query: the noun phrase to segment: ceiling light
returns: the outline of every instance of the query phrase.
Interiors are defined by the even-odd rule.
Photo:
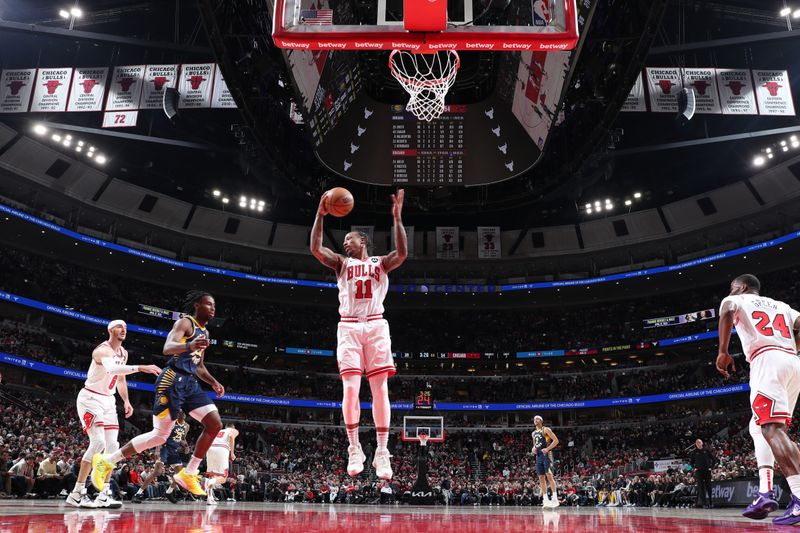
[[[83,150],[81,146],[77,146],[76,149],[77,152],[82,152],[82,150]]]
[[[95,149],[95,147],[94,146],[90,146],[89,149],[90,151],[94,151]]]
[[[792,135],[791,137],[790,135],[790,141],[794,142],[798,141],[798,139],[796,135]]]
[[[637,199],[641,198],[642,194],[639,192],[635,192],[633,196]]]
[[[34,133],[35,133],[39,135],[43,135],[47,133],[47,129],[44,125],[40,124],[36,124],[33,128]]]
[[[57,134],[53,134],[52,136],[52,140],[56,142],[60,142],[62,139],[62,137],[61,136]]]
[[[774,154],[770,153],[768,154],[767,155],[768,159],[772,159],[774,156]]]
[[[260,200],[258,203],[259,206],[265,206],[265,202],[264,200]]]
[[[630,206],[632,205],[632,201],[630,200],[625,200],[625,204],[626,206]]]
[[[594,204],[596,208],[599,208],[601,206],[601,202],[596,200]]]
[[[586,205],[585,203],[585,208],[587,209],[591,209],[591,203],[587,203]]]
[[[91,152],[88,152],[87,155],[88,158],[92,159],[94,156],[95,155]]]
[[[791,143],[792,148],[796,148],[800,147],[800,142],[796,141],[794,142]]]
[[[760,166],[764,164],[765,162],[765,158],[762,156],[758,156],[753,159],[753,164],[756,166]]]
[[[263,212],[264,211],[264,207],[265,206],[261,205],[256,209],[260,212]]]
[[[78,7],[74,7],[70,9],[70,14],[74,17],[78,18],[82,17],[82,13],[81,9],[77,8]]]
[[[220,191],[215,189],[214,191],[213,189],[213,195],[214,197],[218,197],[222,194],[221,193]]]
[[[590,206],[589,208],[586,209],[586,214],[592,214],[593,211]]]
[[[792,18],[796,19],[800,19],[800,9],[796,9],[792,14]]]
[[[72,140],[72,136],[68,134],[68,135],[65,136],[65,139],[70,140]]]
[[[246,196],[241,196],[240,199],[240,203],[246,203],[247,201],[247,200]]]
[[[222,203],[224,204],[228,204],[229,203],[229,199],[226,197],[222,199]]]
[[[66,147],[68,147],[72,144],[71,143],[69,139],[65,139],[62,144]]]
[[[96,162],[101,165],[106,163],[106,159],[105,156],[101,155],[97,155],[97,156],[95,159]]]
[[[613,205],[609,203],[605,205],[605,209],[608,211],[613,209]]]
[[[84,141],[78,141],[78,145],[82,147],[85,144]]]
[[[769,148],[765,148],[767,149],[765,150],[767,154],[772,153],[772,149],[768,147]]]
[[[783,152],[787,152],[789,150],[788,146],[782,146],[782,150]]]
[[[780,10],[779,15],[782,17],[786,17],[790,15],[792,11],[791,8],[787,7],[784,7],[784,8]]]
[[[786,146],[787,142],[785,140],[781,140],[783,141],[780,141],[780,145],[782,146]]]
[[[612,203],[611,202],[611,200],[607,198],[606,200],[605,198],[605,203],[608,204]]]

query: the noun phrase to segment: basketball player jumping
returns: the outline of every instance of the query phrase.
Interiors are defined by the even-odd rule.
[[[82,459],[77,481],[73,490],[67,497],[66,502],[75,507],[95,508],[100,507],[120,507],[121,504],[112,499],[107,475],[103,477],[96,500],[92,502],[86,495],[85,483],[91,469],[94,454],[103,452],[112,453],[119,448],[118,440],[119,425],[114,395],[115,389],[123,400],[124,412],[126,419],[133,414],[133,408],[129,401],[126,375],[138,372],[143,372],[158,375],[162,370],[154,365],[126,365],[128,354],[122,344],[126,337],[127,331],[126,323],[121,320],[112,320],[107,327],[109,338],[94,349],[90,366],[84,388],[79,392],[77,400],[77,410],[84,432],[89,436],[89,446]]]
[[[750,364],[750,402],[753,414],[749,427],[754,444],[760,479],[759,494],[742,514],[749,518],[762,519],[779,507],[772,491],[773,468],[776,457],[792,493],[792,498],[785,514],[773,520],[774,524],[789,525],[800,523],[800,451],[786,432],[786,425],[790,423],[800,390],[800,362],[795,335],[800,328],[800,313],[786,304],[760,295],[760,282],[754,275],[744,274],[732,280],[730,295],[722,300],[719,316],[719,350],[716,362],[717,370],[727,378],[737,368],[727,350],[734,325],[747,360]]]
[[[153,431],[138,436],[111,455],[95,454],[93,461],[92,483],[97,487],[117,462],[154,447],[164,444],[170,435],[180,410],[185,410],[193,418],[202,423],[204,429],[195,446],[194,452],[187,466],[172,477],[176,483],[196,496],[207,496],[201,485],[198,472],[201,461],[222,426],[217,407],[199,385],[197,377],[209,384],[220,398],[225,394],[224,388],[210,373],[204,365],[204,351],[211,344],[206,325],[215,316],[215,300],[208,292],[190,291],[184,304],[185,315],[176,321],[166,340],[163,350],[164,355],[172,356],[156,381],[153,414]]]
[[[544,426],[542,417],[537,415],[534,418],[535,429],[532,434],[533,445],[532,452],[535,458],[535,465],[542,493],[543,503],[543,507],[554,508],[560,506],[557,495],[557,486],[552,471],[552,457],[551,452],[559,444],[559,440],[550,428]],[[551,497],[548,497],[547,488],[547,483],[549,483],[552,493]]]
[[[407,258],[407,240],[401,217],[404,194],[402,189],[392,196],[393,208],[395,250],[382,257],[370,257],[368,253],[369,242],[365,233],[351,232],[345,236],[343,246],[347,257],[342,256],[323,246],[323,218],[328,213],[325,205],[327,192],[321,199],[311,235],[310,251],[322,264],[336,271],[339,292],[339,308],[340,320],[337,332],[337,361],[343,385],[343,415],[349,443],[348,452],[349,458],[347,470],[349,475],[355,476],[362,472],[366,458],[359,441],[360,402],[359,397],[362,374],[366,373],[372,395],[372,408],[377,438],[377,446],[373,463],[377,476],[382,479],[391,479],[393,474],[387,447],[391,415],[387,379],[397,371],[393,362],[388,322],[382,316],[384,309],[383,302],[389,286],[387,274],[400,266]]]

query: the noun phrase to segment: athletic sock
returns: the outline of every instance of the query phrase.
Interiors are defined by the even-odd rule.
[[[85,481],[84,483],[78,482],[77,481],[73,490],[75,492],[82,493],[85,489]]]
[[[795,497],[800,498],[800,475],[793,475],[791,476],[787,476],[786,479],[792,493]]]
[[[199,469],[202,459],[192,456],[186,468],[187,474],[194,475],[198,473]]]
[[[359,445],[359,424],[354,424],[352,428],[350,424],[346,428],[348,440],[350,445],[357,446]]]
[[[124,456],[121,450],[121,449],[115,452],[109,456],[106,456],[107,460],[111,462],[112,463],[116,464],[123,460]]]
[[[377,443],[377,447],[379,450],[383,450],[387,449],[388,442],[389,432],[388,428],[376,428]]]
[[[759,492],[763,493],[772,491],[773,485],[773,469],[769,467],[759,467]]]
[[[104,486],[103,492],[108,495],[112,495],[111,490],[110,483],[105,483]]]
[[[144,494],[144,492],[142,488],[140,487],[136,493],[136,495],[140,495]]]

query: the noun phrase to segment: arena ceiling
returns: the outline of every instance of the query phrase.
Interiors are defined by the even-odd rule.
[[[787,136],[758,134],[773,129],[798,127],[798,118],[734,117],[700,116],[683,125],[670,115],[651,113],[618,113],[621,95],[627,94],[628,87],[614,87],[615,72],[647,66],[684,66],[787,69],[793,77],[795,100],[800,92],[800,56],[796,52],[800,31],[787,32],[787,20],[778,16],[782,2],[671,0],[658,12],[658,2],[598,2],[564,104],[581,108],[579,126],[557,131],[535,176],[524,176],[503,184],[466,189],[447,188],[410,190],[407,212],[420,224],[496,223],[506,227],[571,223],[585,220],[582,204],[596,198],[623,198],[635,192],[643,193],[641,207],[651,207],[746,178],[752,170],[753,155]],[[110,160],[105,170],[120,178],[196,203],[221,207],[211,192],[216,188],[267,200],[266,219],[307,222],[320,192],[334,183],[352,188],[359,204],[353,223],[385,223],[389,189],[357,184],[329,175],[315,160],[307,131],[289,121],[288,113],[264,116],[264,107],[248,105],[246,110],[183,112],[177,121],[169,121],[162,113],[152,113],[132,133],[183,142],[182,146],[103,135],[91,114],[5,115],[1,119],[19,130],[36,119],[83,129],[81,135],[105,149]],[[269,100],[272,109],[288,105],[292,92],[276,83],[287,78],[280,52],[271,47],[241,48],[248,40],[234,36],[254,21],[240,19],[247,9],[264,10],[265,1],[84,0],[77,3],[84,13],[70,33],[57,11],[73,4],[72,0],[0,0],[0,56],[3,68],[18,67],[200,61],[214,59],[233,64],[252,77],[270,78],[268,89],[254,86],[241,91],[254,101]],[[288,144],[276,147],[260,130],[278,129]],[[223,30],[209,35],[210,20]],[[646,46],[650,53],[636,55],[635,46]]]

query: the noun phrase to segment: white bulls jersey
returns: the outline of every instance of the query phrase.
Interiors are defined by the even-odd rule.
[[[339,273],[337,282],[339,290],[339,313],[342,318],[350,317],[367,318],[377,317],[383,314],[384,310],[383,304],[389,285],[388,277],[383,268],[381,257],[369,257],[364,261],[347,257]]]
[[[115,387],[119,376],[110,374],[101,364],[97,364],[93,359],[88,372],[87,379],[85,382],[85,388],[97,394],[109,396],[113,396],[115,392]],[[128,356],[127,350],[120,346],[119,352],[115,353],[114,361],[119,364],[126,364]],[[107,340],[100,345],[110,346]]]
[[[223,447],[229,450],[229,439],[231,434],[234,430],[231,428],[224,428],[218,432],[214,440],[211,445],[217,447]]]
[[[793,326],[800,313],[784,303],[770,298],[753,294],[742,294],[727,297],[723,300],[722,305],[727,301],[734,303],[734,324],[748,362],[752,362],[757,356],[766,351],[772,350],[784,352],[790,355],[797,355],[797,346],[793,330]]]

